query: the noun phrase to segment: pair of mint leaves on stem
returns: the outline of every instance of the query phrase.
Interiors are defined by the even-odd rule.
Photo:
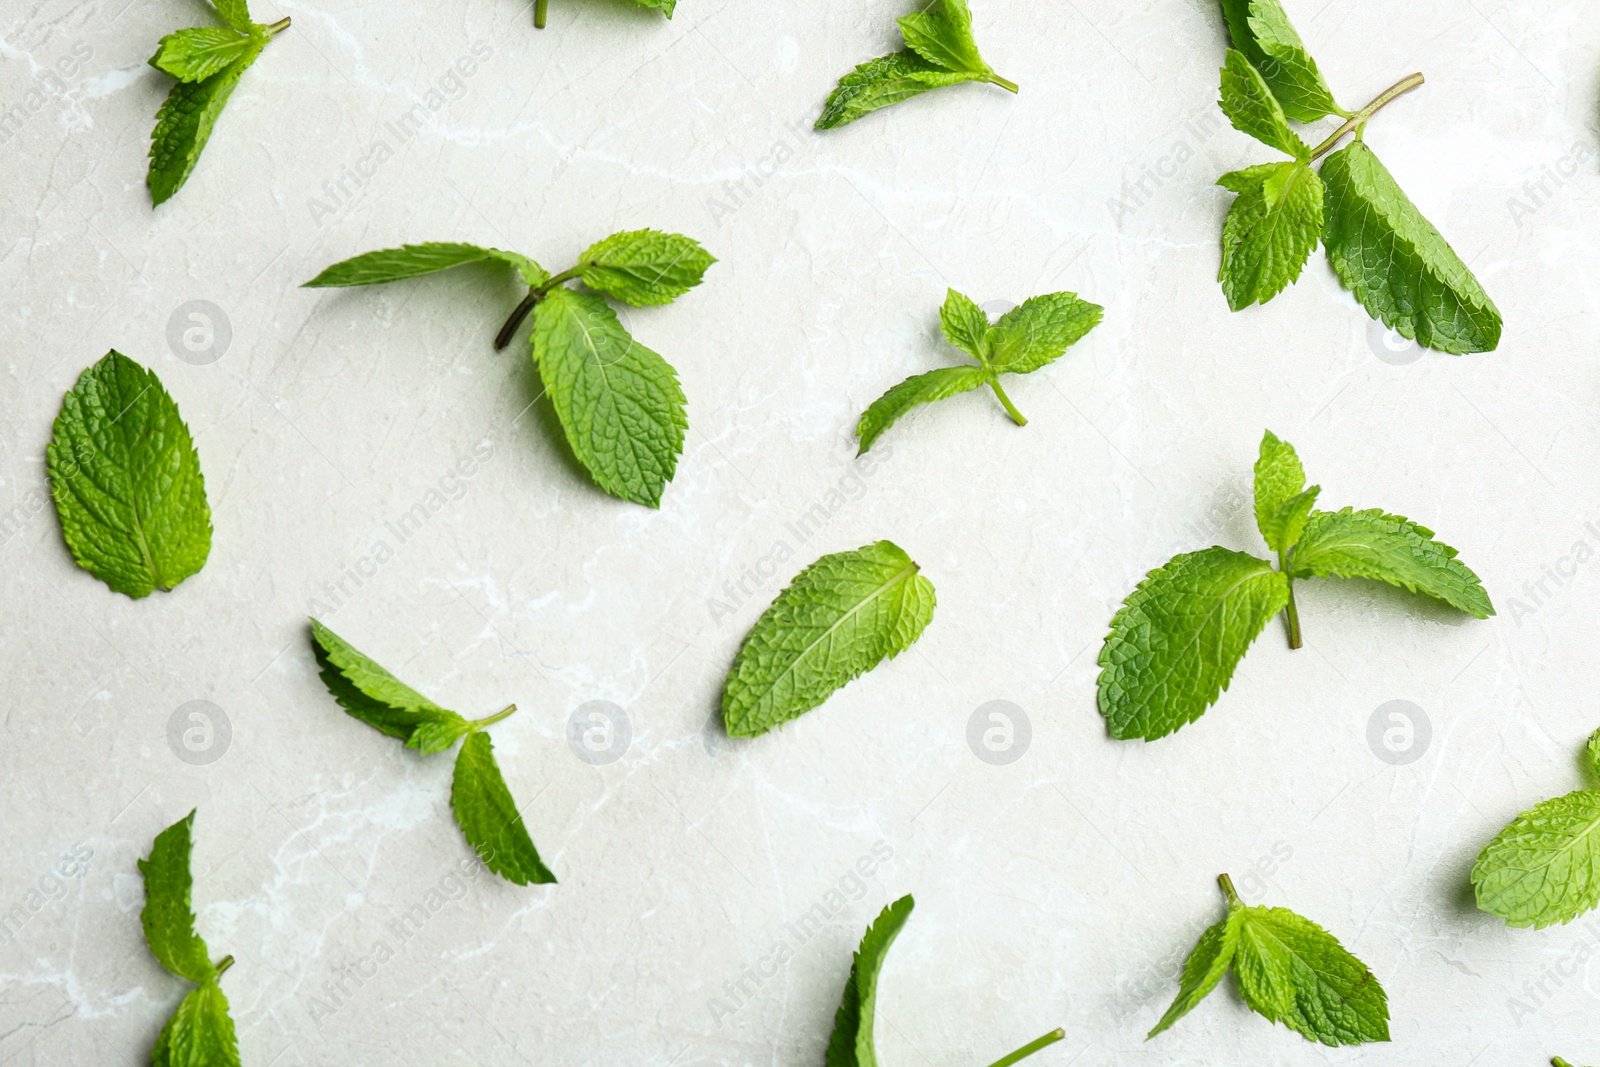
[[[192,810],[188,816],[161,832],[155,839],[148,858],[137,861],[146,886],[146,902],[140,917],[148,947],[168,972],[195,983],[161,1030],[151,1053],[151,1067],[239,1067],[240,1062],[235,1029],[219,979],[234,962],[230,955],[213,963],[207,944],[196,931],[191,902],[192,884],[192,832],[196,813]]]
[[[966,0],[932,0],[917,12],[897,20],[906,48],[858,66],[842,78],[815,123],[817,130],[843,126],[877,110],[936,88],[972,81],[993,83],[1015,94],[1019,86],[997,74],[982,58],[973,37],[971,13]]]
[[[633,0],[641,7],[661,11],[670,19],[674,11],[676,0]],[[536,28],[544,28],[546,24],[548,0],[536,0],[534,11],[534,22]]]
[[[523,321],[532,313],[531,349],[534,364],[573,454],[605,492],[654,509],[675,472],[687,428],[686,401],[673,366],[627,333],[605,296],[635,307],[666,305],[698,284],[715,259],[690,237],[645,229],[616,233],[585,250],[575,267],[552,275],[534,261],[517,253],[462,243],[424,243],[366,253],[328,267],[305,286],[312,288],[366,286],[419,277],[467,264],[494,260],[511,266],[530,290],[503,325],[494,345],[507,348]],[[576,291],[564,284],[579,280],[593,292]]]
[[[254,63],[268,43],[291,24],[288,17],[267,25],[253,22],[245,0],[213,0],[213,6],[224,25],[181,30],[163,37],[149,64],[178,80],[159,112],[153,133],[147,181],[155,206],[167,201],[185,184],[209,139],[216,122],[244,72]]]
[[[876,996],[879,977],[889,949],[908,919],[914,907],[913,897],[909,894],[887,905],[867,929],[853,958],[852,965],[826,1052],[825,1067],[879,1067],[874,1041]],[[1065,1034],[1059,1027],[996,1061],[990,1067],[1007,1067],[1062,1039]]]
[[[1336,274],[1375,319],[1427,347],[1454,354],[1493,350],[1499,343],[1503,321],[1491,298],[1438,231],[1417,209],[1364,140],[1367,123],[1384,106],[1423,83],[1421,73],[1402,79],[1356,113],[1341,108],[1278,0],[1221,0],[1232,43],[1221,72],[1221,107],[1235,128],[1290,157],[1291,161],[1257,165],[1223,175],[1217,183],[1238,194],[1224,221],[1220,281],[1232,311],[1268,301],[1297,279],[1320,239]],[[1309,147],[1289,123],[1314,123],[1331,115],[1345,121],[1315,148]],[[1351,132],[1355,139],[1344,148],[1333,150]]]
[[[1185,962],[1178,995],[1146,1040],[1168,1029],[1203,1000],[1232,969],[1241,997],[1251,1010],[1310,1039],[1332,1046],[1389,1040],[1387,995],[1370,970],[1319,925],[1287,909],[1244,905],[1227,874],[1218,878],[1227,903],[1228,915],[1205,931]]]
[[[52,495],[65,541],[76,563],[114,590],[137,600],[157,589],[169,590],[202,567],[209,555],[212,537],[211,516],[195,446],[175,403],[154,373],[114,350],[84,372],[64,398],[46,452]]]
[[[541,861],[494,757],[492,744],[485,729],[516,711],[515,704],[481,720],[469,720],[419,694],[315,619],[311,620],[313,649],[325,686],[348,714],[424,755],[445,751],[464,739],[456,760],[451,793],[452,808],[461,831],[487,868],[517,885],[555,883],[555,877]]]
[[[1516,817],[1480,853],[1470,874],[1478,907],[1516,927],[1542,927],[1569,922],[1600,904],[1600,788],[1578,790],[1541,803]],[[1588,739],[1585,764],[1590,775],[1600,782],[1600,730]]]
[[[1254,470],[1254,509],[1257,526],[1278,563],[1218,546],[1178,556],[1146,576],[1116,614],[1099,657],[1098,706],[1114,738],[1156,740],[1198,719],[1227,687],[1240,660],[1274,615],[1285,612],[1290,648],[1301,648],[1302,635],[1292,582],[1316,576],[1373,579],[1431,597],[1481,620],[1495,613],[1477,575],[1456,559],[1456,550],[1433,539],[1432,531],[1410,520],[1378,510],[1325,512],[1314,508],[1321,486],[1305,487],[1305,472],[1293,447],[1267,431]]]
[[[944,368],[908,378],[875,401],[858,421],[859,454],[867,452],[880,435],[915,407],[989,385],[1012,420],[1020,427],[1028,420],[1016,409],[1000,383],[1000,374],[1027,374],[1053,362],[1102,320],[1103,308],[1066,291],[1033,297],[991,323],[986,312],[968,297],[950,288],[940,314],[941,329],[947,341],[975,359],[976,365]]]

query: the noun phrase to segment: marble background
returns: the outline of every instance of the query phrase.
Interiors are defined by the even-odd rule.
[[[1393,348],[1315,256],[1300,283],[1266,307],[1230,315],[1216,283],[1223,172],[1267,157],[1214,108],[1225,32],[1213,0],[978,0],[975,32],[986,57],[1023,92],[968,85],[928,95],[824,136],[808,128],[839,74],[894,47],[902,0],[816,5],[684,0],[671,22],[618,0],[556,0],[540,33],[525,0],[256,0],[257,18],[294,20],[243,80],[189,186],[154,213],[143,182],[149,129],[170,82],[143,64],[161,34],[206,20],[199,0],[9,0],[0,21],[0,105],[24,111],[1,135],[0,301],[1,911],[27,915],[0,945],[0,1064],[139,1064],[184,989],[143,946],[136,862],[159,830],[197,806],[196,901],[201,933],[239,961],[226,977],[246,1064],[817,1065],[855,944],[884,903],[913,891],[919,905],[884,969],[878,1029],[885,1064],[981,1065],[1058,1024],[1068,1035],[1036,1064],[1529,1064],[1599,1060],[1600,915],[1545,932],[1513,931],[1473,909],[1466,879],[1475,852],[1520,809],[1584,784],[1577,753],[1600,719],[1597,454],[1600,18],[1580,0],[1286,1],[1342,101],[1355,106],[1414,69],[1429,82],[1373,122],[1368,140],[1492,293],[1507,321],[1500,350],[1461,358]],[[1215,543],[1257,552],[1247,477],[1264,426],[1295,442],[1327,506],[1387,507],[1436,528],[1484,578],[1501,615],[1476,623],[1368,583],[1304,583],[1305,650],[1291,655],[1274,623],[1211,714],[1159,744],[1111,742],[1094,707],[1095,654],[1116,602],[1171,553]],[[644,225],[696,235],[721,259],[698,290],[667,308],[628,312],[633,331],[677,366],[690,401],[690,438],[659,513],[603,496],[565,456],[522,347],[496,354],[489,341],[517,294],[508,274],[473,268],[421,282],[347,293],[298,288],[330,261],[408,240],[468,240],[519,249],[557,270],[603,234]],[[215,516],[210,562],[174,592],[131,602],[72,566],[47,497],[43,452],[63,391],[111,346],[158,371],[194,431]],[[804,561],[886,536],[907,548],[938,588],[938,613],[919,644],[778,734],[731,743],[713,722],[722,677],[746,628]],[[1220,913],[1219,871],[1248,895],[1316,918],[1373,967],[1391,996],[1393,1045],[1329,1051],[1250,1014],[1229,988],[1147,1046],[1187,948]],[[407,680],[467,715],[521,706],[492,736],[558,887],[520,889],[480,873],[448,813],[449,758],[419,758],[341,714],[314,674],[304,618],[312,611]],[[1057,364],[1009,390],[1032,423],[1018,430],[979,392],[927,409],[886,437],[870,474],[852,460],[854,418],[895,381],[957,359],[935,332],[947,285],[990,303],[1066,288],[1106,305],[1106,322]],[[969,720],[996,699],[1020,707],[1032,736],[1020,760],[995,766],[968,746]],[[596,767],[567,743],[569,717],[594,700],[620,709],[632,733],[621,759]],[[1391,700],[1413,704],[1409,763],[1367,739]],[[196,300],[231,336],[199,354],[180,343]],[[199,754],[181,742],[196,700],[229,725]],[[386,526],[422,501],[430,519],[402,543]],[[391,924],[432,903],[422,929],[400,945]],[[820,504],[827,519],[801,543],[789,527]]]

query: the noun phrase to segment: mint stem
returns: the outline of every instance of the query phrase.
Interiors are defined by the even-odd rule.
[[[546,16],[548,0],[536,0],[534,19],[536,28],[544,28],[546,24]]]
[[[232,966],[235,962],[234,958],[231,954],[225,956],[214,965],[217,976],[219,976]]]
[[[480,730],[505,719],[515,712],[517,708],[515,704],[511,704],[499,712],[485,718],[473,721],[471,725],[476,730]]]
[[[1044,1048],[1064,1038],[1064,1029],[1057,1028],[1002,1058],[989,1067],[1009,1067]]]
[[[1303,645],[1301,626],[1297,605],[1294,594],[1292,579],[1290,579],[1288,589],[1288,600],[1286,610],[1286,618],[1289,647],[1293,650],[1300,649]]]
[[[269,35],[274,36],[290,27],[292,21],[288,16],[279,21],[263,27]]]
[[[1423,74],[1419,72],[1408,76],[1387,89],[1365,107],[1350,117],[1329,137],[1312,151],[1308,161],[1315,161],[1333,149],[1344,136],[1364,125],[1372,116],[1399,97],[1421,86],[1425,80]]]
[[[1015,407],[999,383],[998,376],[990,379],[990,384],[993,390],[1014,422],[1019,426],[1025,426],[1028,421]]]
[[[993,84],[997,85],[1015,94],[1019,92],[1019,87],[1016,83],[996,74],[990,74],[989,81]]]
[[[537,289],[531,289],[525,298],[519,303],[505,322],[495,339],[495,350],[503,350],[509,345],[517,330],[543,294]]]
[[[1218,882],[1226,898],[1230,910],[1244,906],[1242,900],[1239,896],[1230,877],[1226,872],[1218,876]]]

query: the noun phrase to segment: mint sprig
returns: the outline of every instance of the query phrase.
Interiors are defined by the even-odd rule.
[[[1335,272],[1374,318],[1424,346],[1454,354],[1492,350],[1498,345],[1503,321],[1494,303],[1458,255],[1412,203],[1363,139],[1369,121],[1389,103],[1424,84],[1420,72],[1401,79],[1356,113],[1340,108],[1278,0],[1221,0],[1232,43],[1221,71],[1220,106],[1235,128],[1291,158],[1289,162],[1262,164],[1224,174],[1217,183],[1237,194],[1224,223],[1219,280],[1232,311],[1267,302],[1298,278],[1320,239]],[[1331,114],[1345,121],[1313,149],[1289,124],[1315,122]],[[1355,139],[1343,148],[1337,146],[1352,133]]]
[[[1287,909],[1244,905],[1227,873],[1217,879],[1227,901],[1228,915],[1205,931],[1185,962],[1176,999],[1147,1036],[1147,1040],[1166,1030],[1195,1007],[1232,971],[1243,1000],[1251,1010],[1312,1040],[1334,1046],[1389,1040],[1387,995],[1370,970],[1319,925]]]
[[[325,268],[306,288],[363,286],[416,278],[474,262],[499,261],[511,266],[530,290],[502,325],[494,346],[504,350],[531,313],[534,321],[530,336],[532,359],[574,455],[603,490],[622,499],[656,508],[675,471],[687,428],[686,401],[673,366],[628,334],[605,297],[636,307],[665,305],[699,284],[715,259],[691,238],[647,229],[616,233],[585,250],[574,267],[553,275],[525,255],[464,243],[426,243],[368,252]],[[579,280],[591,293],[563,287]]]
[[[1015,94],[1019,86],[997,74],[981,57],[972,34],[970,10],[966,0],[931,0],[922,10],[897,20],[907,49],[863,63],[841,79],[814,125],[818,130],[844,126],[876,110],[936,88],[972,81],[993,83]]]
[[[1600,788],[1578,790],[1543,802],[1518,816],[1481,850],[1470,877],[1479,909],[1502,918],[1509,926],[1541,928],[1558,923],[1567,923],[1600,905]],[[1586,762],[1592,776],[1600,780],[1600,730],[1589,737]]]
[[[84,372],[63,400],[46,453],[52,494],[68,548],[77,564],[114,590],[137,600],[157,589],[169,590],[202,568],[208,557],[212,538],[211,516],[195,446],[175,403],[154,373],[114,350]]]
[[[219,979],[235,960],[229,955],[213,963],[205,940],[196,932],[192,904],[192,831],[196,812],[192,810],[187,816],[158,834],[147,858],[136,861],[146,887],[146,901],[140,919],[149,948],[166,970],[196,984],[165,1023],[150,1054],[153,1067],[239,1067],[240,1062],[234,1025]]]
[[[465,737],[455,765],[451,799],[457,821],[468,842],[491,871],[518,885],[555,883],[555,876],[543,864],[496,762],[486,728],[516,712],[515,704],[483,719],[470,720],[427,699],[319,622],[311,619],[313,649],[324,685],[348,714],[424,755],[445,751]]]
[[[826,1051],[825,1067],[879,1067],[874,1038],[877,982],[889,949],[909,918],[914,906],[913,896],[907,894],[884,908],[877,919],[868,927],[852,960],[852,964]],[[1062,1039],[1065,1032],[1058,1028],[995,1061],[990,1067],[1007,1067]]]
[[[1432,531],[1410,520],[1378,510],[1325,512],[1314,508],[1321,486],[1306,487],[1304,471],[1293,447],[1267,431],[1255,467],[1255,515],[1259,531],[1277,562],[1217,546],[1177,556],[1145,577],[1117,612],[1099,657],[1098,705],[1113,738],[1155,740],[1197,720],[1228,686],[1239,661],[1273,616],[1285,612],[1290,648],[1302,647],[1302,632],[1292,582],[1313,577],[1363,578],[1380,581],[1436,599],[1478,619],[1495,613],[1477,575],[1456,559],[1456,550],[1433,539]]]
[[[888,391],[863,413],[856,428],[860,454],[867,452],[881,435],[914,407],[988,385],[1017,426],[1028,423],[1001,386],[1000,374],[1027,374],[1054,361],[1102,320],[1103,309],[1067,291],[1032,297],[991,324],[986,313],[968,297],[950,288],[940,313],[941,329],[948,341],[974,359],[977,364],[946,368],[911,377]]]
[[[799,574],[763,614],[745,638],[726,679],[721,700],[724,724],[731,737],[756,737],[822,704],[831,694],[861,674],[910,647],[932,619],[936,598],[932,583],[920,574],[920,568],[900,547],[886,540],[852,551],[823,556]]]
[[[633,0],[638,6],[663,12],[669,19],[672,17],[677,0]],[[546,25],[548,0],[535,0],[534,19],[535,28],[543,29]]]
[[[183,29],[163,37],[148,64],[178,80],[158,114],[152,137],[147,183],[155,206],[166,202],[186,183],[209,139],[216,122],[241,77],[273,38],[291,25],[288,17],[267,25],[252,21],[245,0],[217,0],[214,6],[224,26]]]

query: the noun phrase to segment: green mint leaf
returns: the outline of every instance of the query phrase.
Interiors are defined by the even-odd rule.
[[[971,15],[966,0],[933,0],[921,10],[897,20],[907,47],[934,65],[949,70],[987,74],[992,71],[980,55],[972,34]]]
[[[886,540],[855,550],[824,556],[802,571],[765,612],[745,638],[725,682],[722,701],[723,720],[730,737],[755,737],[820,705],[838,688],[914,644],[935,613],[935,591],[916,563],[900,548]]]
[[[1581,790],[1543,802],[1517,816],[1480,853],[1470,875],[1479,909],[1502,918],[1509,926],[1538,928],[1569,922],[1600,904],[1600,790]]]
[[[1000,318],[987,333],[988,362],[998,373],[1029,373],[1054,361],[1102,320],[1103,308],[1080,298],[1072,292],[1059,292],[1032,297]]]
[[[347,287],[379,284],[423,276],[455,267],[487,260],[497,260],[510,264],[530,287],[542,286],[549,278],[549,274],[535,262],[517,253],[469,244],[450,242],[431,242],[369,252],[331,265],[303,287]]]
[[[472,731],[472,724],[457,715],[449,719],[437,721],[426,721],[419,724],[406,740],[406,747],[417,750],[422,756],[448,750],[461,738]]]
[[[1332,1046],[1389,1040],[1387,996],[1371,971],[1319,925],[1284,908],[1246,907],[1236,910],[1239,929],[1234,967],[1242,997],[1252,1010],[1311,1039]]]
[[[1220,547],[1180,555],[1148,574],[1117,612],[1099,658],[1098,705],[1113,738],[1155,740],[1197,719],[1227,687],[1238,662],[1269,621],[1288,604],[1288,580],[1267,561]]]
[[[84,372],[64,398],[46,454],[53,496],[65,540],[77,564],[116,591],[138,599],[158,588],[169,590],[202,567],[210,553],[212,530],[204,483],[192,438],[173,401],[155,374],[114,350]]]
[[[1240,909],[1231,909],[1228,917],[1208,928],[1201,937],[1187,958],[1182,973],[1179,993],[1157,1024],[1147,1035],[1147,1040],[1168,1029],[1197,1005],[1220,983],[1232,964],[1238,943]]]
[[[855,432],[859,440],[858,455],[866,453],[881,435],[917,405],[929,403],[981,387],[992,380],[992,373],[980,366],[962,366],[941,369],[914,376],[893,387],[871,405],[861,416]]]
[[[674,11],[676,0],[634,0],[639,6],[647,8],[661,11],[670,19]]]
[[[149,857],[136,861],[146,888],[146,902],[141,914],[141,922],[150,950],[169,972],[197,983],[211,979],[217,972],[210,958],[208,947],[196,931],[191,902],[192,878],[190,865],[192,850],[192,831],[196,811],[191,812],[156,836]]]
[[[1260,73],[1289,119],[1309,124],[1330,114],[1342,114],[1317,66],[1277,0],[1222,0],[1222,6],[1233,44]]]
[[[878,1067],[874,1037],[876,995],[878,978],[890,947],[908,919],[914,907],[913,896],[907,894],[886,907],[867,929],[853,958],[851,969],[836,1016],[826,1053],[825,1067]]]
[[[1338,512],[1313,511],[1298,544],[1288,560],[1291,577],[1324,576],[1373,579],[1436,598],[1481,620],[1496,613],[1477,575],[1455,558],[1458,551],[1433,539],[1433,532],[1405,518],[1375,509],[1357,512],[1347,507]]]
[[[898,103],[932,89],[970,81],[985,80],[985,75],[972,72],[950,71],[930,63],[914,52],[908,50],[881,57],[859,65],[850,73],[841,78],[837,87],[829,96],[815,126],[818,130],[837,128],[853,122],[878,109]]]
[[[582,282],[589,287],[636,307],[667,304],[701,283],[705,271],[717,261],[694,240],[685,236],[645,229],[617,233],[590,247],[580,258]]]
[[[1590,769],[1596,776],[1600,778],[1600,730],[1598,730],[1588,738],[1586,749]]]
[[[1260,73],[1238,49],[1228,49],[1220,80],[1220,105],[1234,128],[1302,162],[1309,161],[1310,150],[1303,140],[1289,127],[1287,116]]]
[[[1426,347],[1453,354],[1495,350],[1500,340],[1503,319],[1491,299],[1446,241],[1410,201],[1365,142],[1356,141],[1328,156],[1320,172],[1327,189],[1326,221],[1323,239],[1335,272],[1373,317]]]
[[[227,27],[204,27],[181,30],[162,38],[155,54],[149,61],[150,65],[184,82],[198,82],[219,72],[241,58],[251,49],[257,46],[257,40],[246,32],[242,33]]]
[[[442,708],[406,685],[317,620],[311,619],[313,648],[322,679],[329,692],[347,713],[387,735],[408,742],[418,740],[417,747],[424,743],[414,735],[425,725],[434,724],[436,729],[423,737],[438,737],[438,730],[456,728],[464,731],[469,724],[457,713]]]
[[[199,82],[177,82],[159,111],[152,137],[147,183],[156,206],[168,200],[185,184],[211,135],[216,122],[243,73],[259,55],[264,43],[258,39],[241,56],[221,71]]]
[[[210,978],[189,992],[164,1026],[151,1053],[151,1067],[241,1067],[234,1024],[229,1013],[229,1004],[216,979]]]
[[[661,356],[631,338],[602,297],[557,287],[535,306],[532,346],[534,360],[572,451],[602,489],[620,498],[655,508],[675,471],[687,426],[686,401],[674,370]]]
[[[953,289],[948,289],[946,299],[940,310],[941,331],[948,341],[982,363],[987,364],[988,358],[987,339],[991,325],[987,314],[967,296]]]
[[[492,745],[486,733],[474,731],[467,739],[456,760],[451,796],[451,802],[458,823],[469,843],[491,871],[518,885],[555,883],[555,877],[542,863],[493,756]]]
[[[1267,431],[1264,435],[1254,473],[1254,493],[1255,515],[1259,529],[1269,548],[1280,555],[1293,548],[1300,538],[1320,490],[1317,486],[1305,489],[1305,473],[1293,446]]]
[[[241,33],[251,33],[255,26],[247,6],[246,0],[212,0],[219,15],[228,26]]]
[[[1298,278],[1324,230],[1324,190],[1322,180],[1311,167],[1299,161],[1259,165],[1222,175],[1217,183],[1238,194],[1227,214],[1222,233],[1222,253],[1219,278],[1231,310],[1239,311],[1255,303],[1266,303]]]

